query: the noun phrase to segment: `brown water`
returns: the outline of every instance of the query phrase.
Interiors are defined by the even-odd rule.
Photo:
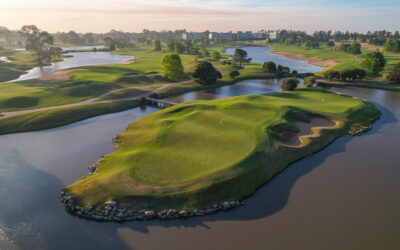
[[[87,172],[87,167],[103,154],[112,151],[111,136],[122,131],[129,123],[157,110],[149,108],[145,111],[138,109],[98,117],[60,128],[36,132],[0,136],[0,249],[400,249],[400,159],[397,155],[400,147],[400,93],[380,90],[348,88],[339,91],[365,98],[376,103],[383,113],[382,118],[374,124],[372,130],[358,137],[342,137],[320,152],[293,164],[249,198],[244,206],[228,212],[185,220],[167,221],[134,222],[123,224],[93,222],[80,219],[65,212],[63,206],[59,201],[58,193],[62,188],[78,179]],[[250,81],[251,85],[272,85],[261,81]]]

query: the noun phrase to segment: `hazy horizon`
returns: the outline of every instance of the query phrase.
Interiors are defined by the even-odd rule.
[[[189,31],[200,31],[209,30],[222,32],[227,31],[249,30],[254,31],[265,29],[290,29],[311,32],[318,30],[337,30],[355,32],[365,32],[371,30],[387,30],[392,31],[400,29],[400,1],[386,0],[379,1],[373,0],[362,1],[358,0],[349,1],[307,0],[246,1],[245,3],[237,0],[228,1],[224,0],[201,0],[156,0],[149,3],[145,1],[125,0],[114,1],[106,0],[88,0],[84,2],[76,0],[61,0],[56,2],[48,0],[2,0],[0,11],[0,24],[11,29],[17,29],[26,24],[34,24],[43,29],[51,32],[75,30],[77,32],[90,32],[103,33],[113,29],[129,32],[139,32],[144,29],[155,30],[168,30],[185,29]]]

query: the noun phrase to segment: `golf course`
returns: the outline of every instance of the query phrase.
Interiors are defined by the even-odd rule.
[[[380,112],[372,104],[365,100],[323,90],[307,88],[300,88],[295,91],[273,93],[262,95],[249,95],[210,101],[197,101],[187,102],[149,115],[129,125],[127,129],[116,137],[115,142],[116,151],[99,160],[96,172],[67,187],[65,191],[71,193],[71,200],[82,207],[90,206],[101,212],[104,208],[106,202],[113,201],[117,202],[119,207],[137,210],[190,209],[210,207],[217,203],[228,200],[240,200],[252,194],[258,188],[284,169],[290,163],[296,161],[322,149],[338,137],[356,131],[362,131],[369,128],[372,122],[380,116]],[[294,137],[298,137],[298,143],[287,143]],[[301,128],[300,123],[309,124]]]

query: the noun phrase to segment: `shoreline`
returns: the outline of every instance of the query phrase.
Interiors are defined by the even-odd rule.
[[[316,66],[328,68],[340,64],[339,62],[332,60],[323,59],[314,57],[309,57],[299,54],[295,54],[287,52],[277,51],[270,47],[270,48],[274,50],[269,51],[270,54],[273,54],[281,56],[286,58],[304,61],[308,62],[308,63]]]
[[[64,205],[67,212],[82,219],[93,220],[100,222],[107,222],[122,223],[132,221],[166,220],[185,219],[192,217],[204,216],[214,214],[223,211],[227,212],[231,209],[246,205],[244,200],[254,194],[243,197],[243,199],[230,201],[223,201],[215,204],[211,207],[206,208],[178,209],[173,208],[160,210],[147,210],[143,209],[139,210],[131,209],[125,207],[119,207],[117,201],[106,201],[104,209],[98,210],[91,206],[81,206],[73,201],[70,190],[64,189],[60,193],[60,200]],[[347,124],[337,121],[333,121],[336,125],[327,127],[323,126],[312,127],[313,134],[299,136],[304,137],[301,141],[301,145],[296,146],[284,145],[287,149],[305,149],[311,147],[314,154],[322,150],[337,139],[347,134],[351,136],[358,136],[362,133],[366,132],[371,129],[374,122],[380,118],[380,115],[371,120],[369,126],[345,132],[341,132]],[[272,180],[292,163],[309,155],[304,155],[291,161],[262,185],[256,188],[256,191],[263,186]],[[329,139],[320,143],[320,147],[312,148],[318,141],[313,143],[311,139],[318,140],[326,133],[326,135],[332,134]],[[88,167],[89,171],[88,176],[96,173],[98,161],[108,156],[105,155],[93,165]],[[113,137],[112,141],[114,145],[118,144],[118,139]]]
[[[127,201],[113,200],[106,201],[103,206],[93,205],[88,205],[84,206],[74,201],[71,192],[70,188],[65,188],[61,193],[61,200],[64,204],[66,210],[70,213],[79,217],[92,220],[113,222],[136,221],[155,219],[166,220],[206,215],[244,205],[243,200],[254,194],[254,193],[235,198],[237,200],[217,202],[213,205],[206,205],[205,208],[201,206],[192,206],[189,210],[182,208],[168,208],[154,207],[151,209],[145,207],[139,208],[128,204]],[[301,144],[297,146],[286,145],[282,144],[282,151],[293,155],[286,163],[279,166],[280,170],[275,172],[272,176],[257,184],[254,191],[266,184],[293,162],[301,159],[321,150],[341,136],[346,135],[356,136],[363,132],[368,131],[372,126],[373,122],[380,118],[380,113],[375,116],[369,118],[368,125],[353,127],[353,123],[349,121],[343,121],[331,120],[331,118],[325,118],[332,122],[335,126],[327,126],[327,124],[322,124],[314,123],[311,129],[312,134],[302,135],[298,134]],[[88,176],[96,173],[98,160],[94,165],[90,166]],[[112,142],[117,150],[120,142],[118,137],[113,137]],[[221,184],[228,184],[228,182],[224,182],[208,188],[210,190]],[[116,205],[121,202],[121,206]]]

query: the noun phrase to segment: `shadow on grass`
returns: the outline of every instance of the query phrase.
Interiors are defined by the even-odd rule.
[[[33,107],[37,105],[40,99],[41,98],[26,96],[20,96],[18,97],[14,97],[4,101],[3,106],[6,108],[20,108]]]
[[[221,212],[211,215],[186,219],[182,220],[162,221],[135,222],[124,224],[133,230],[143,233],[148,233],[151,226],[161,226],[167,228],[192,228],[201,227],[211,229],[205,223],[216,221],[243,221],[254,220],[268,217],[278,212],[286,206],[292,189],[295,183],[302,177],[310,173],[316,168],[321,166],[327,157],[336,154],[341,153],[346,151],[346,144],[350,142],[353,138],[349,136],[344,136],[336,140],[324,149],[310,157],[308,157],[291,164],[283,171],[262,187],[252,196],[245,200],[245,205],[226,212]],[[381,111],[383,115],[381,119],[375,122],[372,129],[360,136],[366,136],[377,133],[384,124],[399,122],[391,111],[384,107],[376,105]]]

